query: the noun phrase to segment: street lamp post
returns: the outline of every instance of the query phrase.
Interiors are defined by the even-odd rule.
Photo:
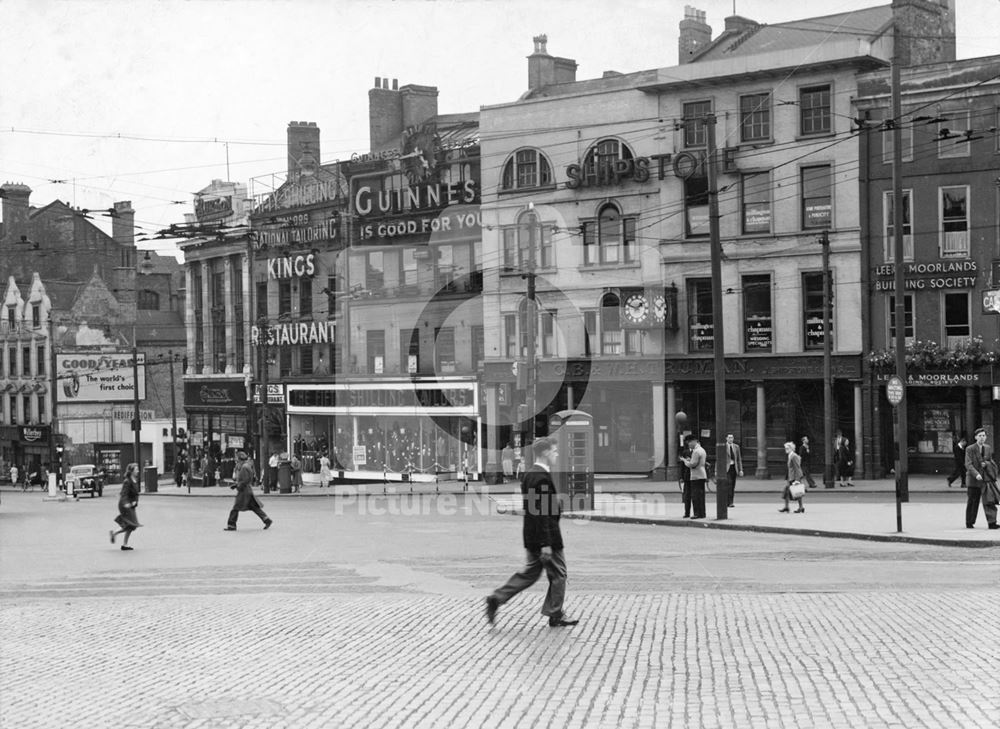
[[[153,263],[147,250],[142,261],[138,263],[135,269],[134,289],[135,297],[135,310],[133,314],[132,339],[133,398],[133,442],[135,463],[141,468],[141,423],[138,366],[137,320],[139,307],[139,276],[148,274],[152,271]]]

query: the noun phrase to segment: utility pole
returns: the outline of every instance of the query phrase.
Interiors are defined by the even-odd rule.
[[[269,456],[269,447],[266,420],[269,395],[268,390],[268,382],[269,370],[267,338],[269,334],[266,319],[258,319],[258,352],[260,359],[260,399],[259,441],[260,463],[261,473],[267,476],[262,480],[268,484],[268,489],[276,485],[269,482],[271,476],[270,472],[263,470],[268,468]]]
[[[821,235],[823,283],[823,388],[824,426],[824,472],[823,480],[825,488],[834,488],[833,481],[833,406],[831,352],[832,345],[831,308],[832,286],[829,257],[830,253],[830,244],[828,231],[824,230]]]
[[[526,383],[525,400],[525,408],[529,423],[522,447],[522,460],[526,463],[532,462],[532,455],[530,449],[535,437],[536,383],[536,348],[535,344],[536,328],[536,316],[535,259],[537,246],[535,237],[538,231],[538,222],[533,203],[529,203],[528,245],[526,266],[527,270],[526,307],[526,328],[527,348],[525,366]]]
[[[54,478],[56,486],[61,478],[61,465],[56,457],[56,444],[58,387],[55,330],[55,324],[50,308],[49,317],[49,351],[51,404],[49,454],[50,464],[49,468],[50,479]],[[55,490],[50,485],[46,484],[50,496],[55,496]]]
[[[895,440],[898,450],[896,461],[896,510],[897,532],[902,532],[902,514],[901,503],[908,500],[908,455],[906,386],[907,382],[906,363],[906,343],[904,259],[902,173],[901,96],[900,92],[901,36],[894,3],[893,54],[891,69],[891,99],[893,126],[892,186],[893,190],[894,284],[895,321],[896,339],[895,346],[896,374],[902,382],[903,398],[893,410],[896,418],[895,429]]]
[[[176,472],[178,459],[177,430],[176,407],[176,399],[174,373],[174,365],[175,357],[170,349],[168,352],[169,360],[170,390],[172,426],[171,427],[171,434],[173,446],[173,453],[174,469]]]
[[[708,184],[712,295],[714,397],[715,401],[715,462],[717,502],[717,520],[726,520],[728,516],[729,485],[725,466],[727,457],[725,440],[726,418],[725,368],[721,260],[716,161],[716,118],[714,114],[707,114],[705,119],[707,135],[707,156],[706,160]]]
[[[132,424],[134,439],[134,456],[135,462],[139,468],[139,478],[143,478],[140,447],[140,431],[141,427],[140,414],[138,364],[137,335],[137,328],[134,322],[132,330],[133,340],[132,354],[133,376],[133,420]]]

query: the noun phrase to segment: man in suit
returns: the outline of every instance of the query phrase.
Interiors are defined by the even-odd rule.
[[[740,446],[735,443],[733,434],[729,433],[726,437],[728,490],[728,507],[732,508],[734,505],[734,496],[737,477],[743,477],[743,470]]]
[[[693,514],[692,519],[701,519],[706,517],[705,504],[705,487],[707,479],[707,454],[700,444],[700,441],[697,436],[692,436],[690,443],[691,455],[682,462],[690,469],[690,483]]]
[[[992,462],[993,450],[986,442],[987,436],[985,429],[981,427],[975,430],[975,443],[967,447],[965,459],[967,492],[966,527],[973,528],[977,518],[979,505],[988,481],[996,479],[996,473],[987,473],[985,464]],[[983,508],[987,521],[989,529],[998,529],[996,504],[983,502]]]
[[[238,491],[224,531],[236,531],[238,515],[242,511],[252,511],[262,520],[264,529],[269,529],[273,522],[263,510],[253,493],[252,487],[255,476],[253,465],[244,451],[237,451],[237,464],[234,470],[235,484],[229,487]]]
[[[551,468],[555,466],[558,451],[554,439],[546,437],[534,441],[535,463],[527,470],[521,483],[524,513],[523,528],[523,541],[527,554],[525,566],[503,585],[486,598],[486,616],[490,625],[494,623],[499,606],[536,582],[544,569],[549,585],[541,612],[549,618],[549,627],[562,627],[575,625],[580,621],[567,618],[563,611],[567,572],[559,523],[561,508],[558,495],[551,474]]]
[[[678,458],[681,464],[680,469],[680,475],[682,495],[682,499],[684,510],[683,518],[687,519],[691,518],[691,508],[692,504],[691,487],[691,475],[690,470],[686,464],[686,460],[691,456],[691,441],[694,437],[688,434],[684,439],[684,446]]]

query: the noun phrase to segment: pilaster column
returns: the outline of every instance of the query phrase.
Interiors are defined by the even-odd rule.
[[[203,365],[201,374],[212,374],[215,369],[212,353],[212,349],[214,338],[214,326],[211,303],[212,275],[213,275],[211,261],[201,261],[201,277],[202,281],[201,302],[201,316],[203,324]]]
[[[192,299],[195,266],[201,265],[193,261],[185,270],[186,291],[185,302],[185,316],[186,346],[188,366],[184,374],[189,375],[194,374],[196,360],[195,309],[196,302]]]
[[[763,381],[755,382],[756,394],[756,429],[757,451],[757,466],[755,472],[755,479],[769,479],[769,472],[767,462],[766,410],[765,387]]]
[[[652,382],[652,420],[653,454],[652,464],[654,477],[658,480],[666,480],[665,442],[668,437],[667,431],[672,416],[668,416],[665,410],[664,395],[664,384],[659,382]]]
[[[863,459],[864,427],[863,417],[862,392],[861,381],[853,383],[854,416],[855,446],[854,464],[856,470],[864,463]]]
[[[676,385],[669,381],[666,385],[666,471],[665,478],[669,481],[675,481],[679,478],[678,455],[678,437],[676,417],[677,410],[676,397]]]
[[[224,259],[224,290],[223,299],[224,312],[222,320],[219,324],[224,330],[225,351],[226,359],[225,372],[229,374],[234,373],[235,353],[235,295],[233,278],[233,259],[230,255]]]

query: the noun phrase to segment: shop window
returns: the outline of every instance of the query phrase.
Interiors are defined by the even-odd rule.
[[[938,122],[938,158],[946,158],[969,157],[971,144],[965,138],[970,128],[970,110],[954,110],[946,112],[947,120]]]
[[[697,101],[684,103],[682,108],[683,112],[684,148],[702,148],[707,146],[707,129],[706,118],[711,112],[711,101]]]
[[[685,230],[686,237],[704,237],[709,235],[710,231],[709,208],[709,190],[707,176],[699,175],[692,175],[684,180]]]
[[[944,324],[946,345],[951,349],[968,343],[971,334],[970,321],[970,298],[968,292],[953,292],[944,294]]]
[[[144,289],[138,292],[137,307],[141,310],[159,311],[159,294],[155,291]]]
[[[46,347],[42,345],[36,348],[36,374],[40,376],[46,375],[47,368],[46,365]]]
[[[597,221],[586,221],[582,224],[583,234],[584,266],[611,265],[621,263],[632,263],[635,259],[636,223],[635,218],[623,217],[617,207],[610,203],[601,208]]]
[[[373,374],[383,374],[385,365],[385,334],[383,330],[368,330],[366,333],[366,344],[367,372]]]
[[[443,327],[435,329],[435,353],[437,372],[444,374],[451,374],[455,372],[457,368],[455,345],[455,332],[453,327]]]
[[[830,228],[832,220],[832,191],[831,168],[829,164],[801,168],[800,174],[802,205],[801,217],[803,229]]]
[[[299,298],[299,317],[311,317],[313,312],[313,293],[312,280],[308,278],[298,278]]]
[[[896,122],[890,119],[883,124],[881,134],[883,153],[882,160],[884,164],[893,164],[894,141],[895,137],[894,128]],[[914,135],[913,122],[899,121],[902,155],[902,161],[913,161],[913,145]]]
[[[41,328],[41,309],[40,304],[34,303],[36,304],[32,304],[32,327],[36,329]]]
[[[740,125],[740,142],[768,141],[771,137],[771,126],[770,93],[766,92],[740,96],[739,101]]]
[[[280,349],[279,360],[279,374],[282,378],[291,376],[293,363],[292,362],[292,349],[286,346]]]
[[[883,199],[884,261],[889,262],[895,261],[894,220],[894,195],[892,191],[883,192]],[[913,242],[911,218],[911,210],[912,190],[903,190],[902,195],[903,230],[903,255],[905,261],[913,261]]]
[[[278,318],[290,316],[291,312],[292,296],[291,283],[291,279],[282,279],[278,281]]]
[[[799,93],[800,123],[800,134],[804,136],[811,135],[826,134],[831,132],[832,125],[831,102],[831,88],[829,84],[800,88]]]
[[[485,334],[483,325],[472,325],[471,345],[472,349],[471,354],[471,360],[474,367],[481,367],[485,359]]]
[[[823,349],[824,344],[825,330],[823,317],[824,305],[824,288],[823,284],[824,276],[822,272],[803,273],[802,281],[804,342],[804,349],[809,350]],[[831,336],[831,349],[834,343],[833,332],[834,310],[835,302],[832,295],[832,285],[833,277],[830,273],[830,319],[828,323]]]
[[[913,294],[904,294],[904,336],[906,345],[912,344],[914,337],[914,299]],[[888,341],[892,347],[896,340],[896,305],[895,296],[889,295],[888,300]]]
[[[544,154],[534,149],[522,149],[517,151],[506,163],[503,170],[501,185],[501,190],[512,190],[547,186],[553,184],[552,168]]]
[[[714,333],[712,309],[712,298],[711,279],[707,278],[688,279],[687,286],[688,320],[688,344],[690,352],[707,351],[712,351],[714,344]]]
[[[766,234],[771,232],[772,219],[771,200],[771,177],[770,172],[747,173],[740,176],[740,187],[742,218],[742,234]]]
[[[618,179],[618,174],[616,170],[618,161],[631,161],[635,158],[629,147],[616,139],[608,138],[599,141],[589,149],[585,157],[583,167],[584,176],[589,180],[594,180],[600,183],[613,181]]]
[[[773,352],[773,325],[771,301],[771,280],[769,275],[751,275],[742,277],[744,316],[744,346],[746,352]]]
[[[939,202],[940,240],[940,257],[964,257],[969,255],[969,211],[968,207],[969,191],[969,186],[940,187]]]

